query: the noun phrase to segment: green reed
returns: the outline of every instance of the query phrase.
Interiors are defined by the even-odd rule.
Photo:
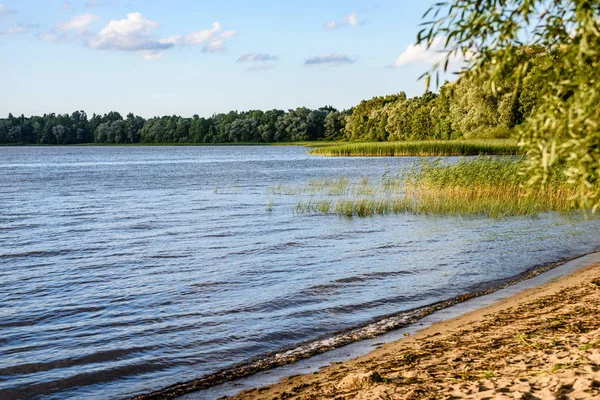
[[[310,153],[314,155],[331,156],[371,156],[375,157],[388,156],[462,156],[485,155],[516,155],[522,153],[516,141],[508,139],[491,139],[489,140],[466,140],[432,141],[365,142],[338,144],[315,148]]]
[[[440,160],[430,161],[426,160],[401,173],[392,176],[387,172],[378,179],[363,178],[353,183],[348,177],[333,179],[310,180],[306,185],[280,189],[280,193],[291,193],[302,196],[294,210],[299,213],[335,214],[350,217],[356,216],[361,217],[399,213],[462,215],[482,215],[495,218],[518,215],[533,215],[548,211],[570,211],[576,207],[572,200],[576,189],[569,185],[561,168],[557,166],[552,172],[545,188],[527,189],[524,185],[524,177],[519,174],[523,160],[500,158],[480,157],[474,160],[463,159],[452,165],[445,164]]]

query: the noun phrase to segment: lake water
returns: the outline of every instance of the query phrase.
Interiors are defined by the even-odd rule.
[[[270,184],[303,185],[311,178],[380,176],[386,167],[393,172],[415,161],[410,158],[321,158],[309,156],[301,147],[0,147],[0,399],[23,398],[124,398],[202,376],[261,354],[372,321],[378,317],[425,305],[471,291],[487,282],[514,276],[532,267],[593,251],[600,246],[600,221],[551,215],[534,218],[491,219],[408,215],[380,216],[365,219],[293,214],[294,196],[271,197],[266,191]],[[273,199],[273,211],[266,205]]]

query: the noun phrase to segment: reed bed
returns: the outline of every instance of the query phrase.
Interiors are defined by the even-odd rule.
[[[387,142],[367,142],[338,144],[315,148],[310,153],[314,155],[329,156],[351,156],[374,157],[411,156],[466,156],[489,155],[517,155],[522,153],[516,141],[505,139],[495,139],[493,140],[461,140],[439,141],[409,141]]]
[[[431,162],[426,160],[403,172],[393,175],[386,172],[380,179],[363,178],[354,182],[347,178],[312,180],[305,185],[291,188],[279,187],[278,194],[290,194],[302,196],[295,206],[295,213],[335,214],[350,217],[364,217],[400,213],[458,215],[478,215],[496,218],[521,215],[533,215],[549,211],[567,212],[575,209],[576,205],[572,200],[576,192],[575,188],[568,184],[560,167],[553,170],[548,183],[545,187],[531,190],[523,186],[524,178],[518,173],[523,161],[503,158],[480,157],[474,160],[463,159],[452,165],[448,165],[439,160]]]

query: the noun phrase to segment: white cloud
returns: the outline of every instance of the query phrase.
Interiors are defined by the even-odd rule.
[[[154,60],[162,58],[164,51],[179,46],[203,45],[203,52],[215,52],[225,50],[225,41],[235,36],[237,32],[233,30],[227,30],[223,31],[220,23],[216,22],[208,29],[183,35],[176,35],[162,39],[156,37],[155,32],[161,27],[158,23],[147,19],[140,13],[127,13],[127,19],[112,20],[100,31],[87,41],[88,46],[96,49],[129,52],[134,52],[146,60]]]
[[[239,57],[237,61],[239,63],[251,63],[252,65],[246,68],[246,71],[250,71],[254,72],[259,71],[263,71],[275,68],[276,64],[275,62],[279,60],[279,56],[262,53],[248,53],[250,54],[245,54]]]
[[[344,22],[353,27],[355,27],[359,25],[359,21],[356,13],[354,12],[352,12],[349,16],[344,19]]]
[[[227,39],[231,38],[237,35],[237,32],[234,30],[227,30],[220,35],[220,39],[224,40]]]
[[[0,36],[8,35],[12,35],[25,34],[30,32],[35,29],[39,28],[39,25],[31,24],[26,25],[22,24],[20,24],[13,28],[8,28],[1,31],[0,32]]]
[[[131,36],[129,35],[147,34],[151,31],[159,28],[160,26],[158,23],[145,19],[142,14],[137,12],[127,14],[127,18],[120,20],[112,20],[99,32],[99,36],[105,38]]]
[[[397,67],[397,68],[412,64],[418,63],[422,64],[433,65],[444,61],[449,53],[449,49],[446,45],[446,37],[438,37],[434,39],[429,48],[423,45],[415,44],[410,44],[407,48],[394,62],[391,67]],[[453,55],[450,59],[449,63],[450,67],[453,67],[465,60],[459,55]]]
[[[172,43],[176,45],[195,45],[200,44],[204,42],[212,37],[221,30],[221,26],[219,22],[214,22],[211,27],[212,28],[192,33],[185,35],[175,35],[161,41],[167,43]]]
[[[162,59],[163,57],[163,50],[159,49],[157,50],[142,50],[138,51],[138,54],[145,60],[155,60]]]
[[[164,51],[179,46],[203,45],[203,52],[216,52],[226,50],[226,41],[237,35],[236,30],[223,30],[219,22],[212,23],[211,28],[184,35],[176,35],[162,39],[155,34],[160,27],[157,22],[147,19],[139,12],[128,13],[126,18],[118,20],[111,20],[97,33],[90,32],[89,26],[100,18],[96,15],[89,13],[79,15],[66,22],[59,24],[53,29],[38,35],[41,40],[54,42],[69,41],[80,38],[89,47],[94,49],[135,53],[146,60],[154,60],[162,58]],[[88,4],[98,5],[105,2],[95,1]]]
[[[225,48],[224,41],[220,39],[215,39],[205,44],[202,50],[204,52],[220,52],[225,50]]]
[[[110,21],[100,32],[90,39],[88,43],[90,47],[105,50],[111,50],[131,52],[139,52],[142,57],[146,59],[155,59],[160,57],[160,52],[174,46],[174,43],[163,43],[155,39],[151,36],[151,32],[160,27],[158,23],[146,19],[139,13],[128,13],[126,19]]]
[[[54,42],[58,40],[58,37],[55,35],[51,33],[47,32],[43,33],[42,33],[38,36],[41,40],[49,42]]]
[[[329,53],[321,55],[315,56],[306,59],[303,65],[310,66],[319,65],[338,66],[352,64],[356,62],[356,58],[340,53]]]
[[[62,11],[65,11],[71,8],[72,6],[72,4],[68,1],[66,1],[62,3],[61,8]]]
[[[338,24],[334,21],[331,21],[323,25],[327,29],[334,29],[336,28]]]
[[[11,9],[4,6],[4,4],[0,4],[0,17],[1,17],[18,14],[16,13],[18,12],[14,9]]]
[[[214,52],[223,51],[225,48],[225,41],[237,35],[236,30],[229,30],[221,32],[222,28],[220,22],[214,22],[209,30],[208,29],[184,35],[176,35],[160,41],[162,43],[170,43],[177,46],[184,45],[195,45],[204,44],[203,51],[206,52]]]
[[[10,28],[0,31],[0,36],[7,35],[19,34],[23,34],[29,32],[29,28],[25,26],[21,25],[18,26],[14,28]]]
[[[99,19],[99,17],[90,13],[87,13],[76,16],[70,20],[60,24],[56,25],[56,30],[63,32],[73,31],[82,32],[86,31],[89,27],[90,24]]]
[[[264,54],[254,53],[251,53],[240,56],[237,61],[238,63],[245,62],[261,62],[276,61],[280,58],[279,57],[275,55]]]
[[[340,21],[331,21],[324,24],[324,28],[329,30],[344,27],[356,27],[360,25],[364,24],[364,21],[360,21],[357,14],[353,11],[351,14],[345,17]]]

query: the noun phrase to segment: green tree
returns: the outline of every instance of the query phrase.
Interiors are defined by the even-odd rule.
[[[277,131],[277,121],[285,114],[284,111],[275,109],[264,112],[264,113],[261,119],[260,124],[257,128],[258,133],[263,141],[269,143],[274,142]]]
[[[343,127],[343,121],[342,114],[336,110],[332,110],[326,115],[324,122],[324,138],[328,140],[334,140],[339,138],[341,131]]]
[[[123,120],[117,120],[109,124],[109,130],[108,135],[110,143],[118,143],[116,144],[128,143],[127,133],[126,126],[126,122]]]
[[[108,143],[109,141],[109,129],[110,123],[106,122],[104,122],[97,126],[97,127],[94,133],[94,141],[97,143]]]
[[[194,115],[191,122],[189,131],[190,139],[193,143],[203,143],[205,138],[208,134],[210,123],[210,121],[205,118],[201,118],[197,115]]]
[[[135,116],[133,113],[129,113],[126,118],[126,137],[128,143],[138,143],[141,139],[140,135],[140,131],[143,127],[145,123],[145,119],[139,116]]]
[[[435,4],[425,15],[425,28],[418,34],[418,43],[431,46],[436,39],[442,38],[450,50],[445,61],[436,66],[434,70],[446,68],[451,60],[459,55],[466,59],[467,76],[481,76],[489,73],[489,88],[496,94],[504,81],[513,81],[515,97],[526,83],[526,77],[532,65],[529,60],[520,59],[518,50],[524,38],[529,38],[529,44],[543,47],[548,57],[554,57],[554,61],[545,74],[544,84],[546,88],[533,114],[519,128],[521,144],[527,151],[528,160],[524,171],[529,177],[528,184],[533,187],[546,184],[552,165],[565,163],[567,179],[578,189],[577,201],[582,208],[593,207],[595,211],[600,205],[600,83],[600,3],[596,0],[455,0]]]

